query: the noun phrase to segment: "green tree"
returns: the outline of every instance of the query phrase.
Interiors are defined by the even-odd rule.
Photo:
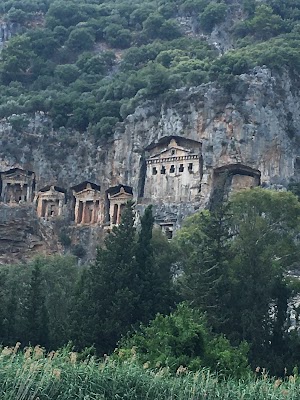
[[[187,224],[177,236],[183,257],[181,258],[183,273],[180,279],[185,297],[194,305],[207,312],[208,320],[215,330],[224,333],[235,345],[245,340],[251,345],[249,356],[253,365],[263,365],[273,368],[273,372],[280,373],[272,363],[272,356],[276,357],[276,365],[282,365],[288,341],[286,329],[286,318],[287,304],[290,293],[286,281],[285,274],[299,259],[300,251],[297,239],[300,223],[300,204],[295,196],[288,192],[276,192],[259,188],[238,193],[231,198],[228,205],[229,214],[221,212],[217,218],[215,213],[202,212],[188,220]]]
[[[146,323],[154,317],[158,312],[163,313],[169,312],[171,306],[174,301],[172,289],[171,263],[156,263],[158,259],[154,256],[157,250],[152,239],[153,226],[154,220],[152,212],[152,206],[147,207],[141,220],[141,228],[138,237],[136,254],[136,258],[138,265],[140,284],[140,295],[139,310],[140,314],[139,319],[142,322]]]
[[[205,8],[203,12],[200,15],[199,19],[202,27],[204,31],[209,32],[211,32],[214,26],[224,21],[226,17],[227,5],[221,2],[221,3],[210,2]]]
[[[191,302],[195,306],[206,312],[208,321],[215,331],[221,332],[224,324],[227,320],[227,314],[229,279],[229,265],[231,257],[230,240],[231,219],[232,217],[226,205],[220,205],[217,209],[211,212],[205,211],[190,217],[186,221],[183,228],[179,231],[175,238],[176,243],[179,251],[179,259],[183,269],[183,273],[179,280],[180,285],[183,297]]]
[[[251,345],[251,358],[257,362],[268,360],[268,354],[270,350],[276,348],[280,352],[279,342],[283,343],[284,338],[283,334],[285,325],[287,304],[289,295],[285,281],[284,274],[299,258],[299,246],[296,240],[300,224],[300,205],[297,199],[292,193],[284,192],[274,192],[257,188],[253,190],[239,193],[231,200],[231,207],[234,218],[232,228],[234,239],[231,246],[234,256],[231,261],[231,290],[232,296],[230,308],[230,315],[226,333],[241,340],[247,340]]]
[[[150,368],[154,368],[169,367],[172,372],[176,372],[178,368],[186,367],[191,370],[197,371],[202,367],[208,367],[221,373],[226,375],[240,377],[248,372],[248,362],[247,357],[248,347],[246,342],[235,348],[231,346],[228,340],[223,336],[216,336],[212,335],[207,326],[206,320],[203,314],[198,310],[190,308],[186,303],[180,303],[174,312],[166,316],[158,314],[154,320],[150,322],[149,326],[143,326],[130,337],[121,341],[116,353],[121,357],[130,355],[132,347],[134,348],[139,362],[148,364]]]
[[[249,28],[252,34],[253,34],[259,39],[267,39],[273,36],[278,34],[284,30],[284,23],[282,19],[279,15],[274,14],[272,8],[265,4],[261,4],[256,7],[255,13],[253,18],[249,22]]]
[[[125,30],[122,26],[115,24],[109,24],[104,30],[104,37],[105,39],[111,46],[119,48],[126,48],[130,47],[132,37],[131,36],[130,30],[126,29]]]
[[[56,76],[64,83],[62,84],[68,85],[76,80],[79,76],[80,75],[78,67],[75,66],[77,65],[70,64],[66,64],[64,65],[60,65],[56,66],[55,72],[55,76]]]
[[[165,20],[163,16],[157,13],[155,14],[150,14],[150,15],[143,23],[143,30],[146,35],[150,38],[157,38],[159,31]]]
[[[76,284],[79,277],[80,269],[77,264],[77,261],[75,257],[67,256],[53,256],[39,259],[42,277],[43,277],[42,288],[44,292],[46,313],[48,321],[48,347],[52,349],[56,349],[66,344],[70,339],[70,314],[73,308],[73,298],[72,296],[75,290]]]
[[[27,338],[27,343],[34,345],[48,346],[49,327],[48,326],[48,313],[46,307],[45,300],[45,290],[44,292],[45,284],[44,279],[41,272],[41,267],[38,260],[34,265],[32,271],[30,284],[27,297],[27,330],[26,334]]]
[[[104,117],[100,119],[100,120],[92,129],[92,133],[97,137],[106,137],[110,136],[113,132],[114,129],[117,122],[119,122],[119,119],[115,117]]]
[[[95,38],[94,37],[90,29],[86,28],[83,28],[79,27],[81,28],[76,28],[73,30],[71,32],[68,39],[65,44],[66,44],[67,48],[71,50],[76,52],[80,52],[90,50],[93,48]]]
[[[60,25],[68,28],[76,25],[80,22],[86,19],[86,17],[80,2],[68,2],[54,1],[50,6],[46,16],[46,24],[50,29],[56,26]]]
[[[195,16],[204,11],[205,8],[208,4],[208,0],[185,0],[181,6],[180,7],[181,11],[188,15]]]
[[[80,318],[76,325],[76,329],[80,330],[85,329],[86,337],[83,336],[80,344],[90,345],[94,344],[99,354],[107,353],[113,350],[118,340],[129,331],[131,330],[133,325],[138,322],[138,310],[140,299],[140,287],[138,265],[136,258],[136,242],[133,211],[132,204],[127,204],[122,214],[122,219],[119,227],[114,227],[112,231],[105,239],[105,248],[98,249],[96,260],[89,270],[88,274],[81,283],[83,293],[86,299],[89,299],[85,306],[88,314],[77,313],[77,318]],[[81,299],[78,299],[79,306],[83,304]],[[80,324],[82,320],[84,327]]]
[[[9,83],[14,80],[19,81],[23,81],[30,76],[30,69],[36,57],[35,53],[31,49],[30,39],[24,35],[12,38],[9,42],[6,48],[2,50],[1,57],[1,69],[2,81],[5,83]]]
[[[59,43],[57,39],[56,39],[51,31],[45,28],[38,28],[27,32],[26,36],[29,37],[32,49],[38,57],[41,57],[46,60],[52,58],[57,51],[59,47]]]
[[[152,96],[157,95],[162,93],[170,87],[170,83],[169,76],[167,69],[162,66],[163,65],[152,63],[154,64],[150,64],[148,69],[147,70],[148,74],[147,79],[147,85],[146,89],[148,94]],[[144,72],[142,73],[146,73],[146,68]]]

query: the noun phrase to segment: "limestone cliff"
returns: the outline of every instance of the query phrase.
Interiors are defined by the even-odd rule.
[[[5,254],[15,248],[14,259],[26,254],[31,257],[31,249],[38,247],[45,252],[65,250],[58,239],[63,233],[68,235],[74,245],[79,244],[87,250],[88,258],[93,256],[96,244],[104,234],[104,228],[109,222],[105,216],[103,224],[76,226],[74,220],[74,201],[71,187],[87,180],[99,185],[105,207],[109,207],[105,193],[109,188],[121,184],[132,188],[133,197],[137,201],[136,212],[142,212],[146,204],[154,202],[157,221],[162,227],[166,225],[172,229],[180,225],[185,216],[207,206],[212,202],[224,170],[231,178],[229,185],[240,187],[259,184],[265,187],[285,188],[291,180],[300,181],[300,133],[297,127],[300,126],[300,92],[296,84],[288,74],[281,76],[272,75],[267,68],[255,68],[251,74],[241,75],[231,92],[211,84],[175,91],[164,102],[154,101],[140,105],[133,114],[117,126],[114,136],[106,142],[98,142],[88,134],[82,134],[61,129],[55,133],[47,116],[38,114],[21,133],[13,129],[9,121],[2,119],[0,127],[0,172],[15,168],[33,171],[35,175],[35,193],[48,185],[57,185],[66,191],[66,202],[61,216],[48,221],[41,221],[35,213],[36,205],[33,201],[19,217],[12,216],[12,221],[19,221],[15,229],[24,231],[20,236],[4,235],[8,205],[3,205],[0,210],[0,250],[5,261]],[[191,196],[181,196],[180,185],[167,186],[175,193],[162,193],[151,199],[144,197],[145,185],[155,185],[155,180],[147,180],[145,165],[148,156],[147,148],[156,144],[166,137],[184,138],[197,145],[197,170],[189,171],[193,174],[190,182]],[[175,173],[170,177],[158,178],[173,181],[179,174]],[[29,232],[28,223],[29,219],[34,232]],[[28,240],[29,235],[34,235],[34,240]],[[178,160],[188,160],[181,155]],[[184,144],[179,148],[184,151]]]

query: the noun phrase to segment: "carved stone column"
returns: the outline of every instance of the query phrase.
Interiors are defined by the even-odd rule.
[[[27,202],[31,202],[31,188],[29,183],[27,186]]]
[[[78,223],[82,224],[85,223],[86,213],[87,212],[86,207],[86,201],[82,201],[83,204],[82,209],[82,217],[80,222]]]
[[[121,206],[122,205],[118,204],[117,219],[117,225],[121,224],[120,223]]]
[[[92,213],[91,224],[95,224],[97,222],[96,218],[97,216],[96,211],[97,213],[96,204],[96,200],[93,200],[93,209]]]
[[[1,198],[3,202],[7,202],[7,183],[5,182],[3,182],[2,189]]]
[[[63,201],[64,200],[60,199],[58,205],[58,216],[62,215]]]
[[[18,198],[16,199],[19,204],[20,201],[23,202],[25,201],[25,195],[23,194],[24,184],[25,183],[20,183],[20,195],[21,199]]]
[[[80,200],[76,199],[75,204],[75,223],[79,223],[79,219],[78,221],[79,215],[79,201]]]
[[[44,218],[47,216],[47,202],[48,201],[44,200],[39,201],[41,202],[41,205],[40,216]]]

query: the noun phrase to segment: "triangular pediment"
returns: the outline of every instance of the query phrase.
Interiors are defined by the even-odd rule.
[[[119,192],[115,194],[110,196],[110,199],[120,199],[129,200],[133,198],[132,194],[126,193],[122,187],[120,191],[121,192]]]
[[[7,178],[18,179],[28,179],[28,176],[24,170],[24,172],[20,171],[16,171],[12,173],[3,173],[3,176]]]
[[[46,199],[52,198],[55,199],[64,199],[66,194],[60,191],[56,190],[54,186],[52,186],[47,190],[43,190],[39,191],[38,196],[39,197]]]
[[[19,179],[28,178],[32,176],[33,176],[33,172],[31,171],[24,170],[19,168],[14,168],[7,171],[1,172],[1,174],[3,177]]]
[[[175,157],[179,155],[181,156],[190,154],[190,151],[182,147],[178,146],[171,146],[173,147],[168,147],[168,148],[156,153],[149,158],[151,159],[156,158],[171,157]]]
[[[91,188],[87,188],[75,193],[74,194],[75,197],[80,197],[82,198],[92,196],[100,195],[100,191],[95,190]]]
[[[93,190],[99,192],[100,192],[100,186],[96,184],[89,181],[85,181],[77,185],[71,187],[74,193],[81,193],[85,191],[86,190]]]

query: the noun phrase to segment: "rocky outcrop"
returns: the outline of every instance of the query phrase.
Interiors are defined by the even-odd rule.
[[[174,93],[173,99],[161,106],[160,110],[156,110],[157,104],[151,104],[138,108],[134,115],[128,117],[125,126],[125,133],[120,130],[116,133],[114,145],[114,162],[112,167],[114,174],[135,188],[138,184],[139,162],[145,146],[165,136],[176,135],[195,140],[202,143],[203,172],[199,201],[200,207],[205,207],[208,203],[213,190],[213,174],[215,169],[222,166],[234,164],[243,164],[261,172],[261,185],[268,187],[286,186],[293,179],[298,180],[299,171],[299,133],[298,129],[300,115],[299,90],[286,74],[284,78],[274,77],[267,68],[255,68],[251,74],[240,76],[233,93],[229,93],[212,85],[205,85],[187,90],[182,89]]]
[[[51,124],[46,115],[38,114],[22,132],[15,132],[8,121],[3,120],[0,125],[0,171],[18,167],[34,171],[37,191],[48,185],[56,185],[66,190],[67,203],[71,208],[72,196],[71,187],[87,180],[99,185],[102,194],[109,188],[122,183],[132,187],[134,197],[138,204],[137,211],[141,213],[150,200],[144,198],[142,186],[146,183],[142,176],[145,172],[144,165],[147,147],[165,137],[181,137],[192,140],[201,144],[201,170],[198,193],[190,200],[171,202],[163,198],[153,199],[157,221],[180,225],[185,216],[209,205],[213,198],[218,181],[217,177],[221,167],[238,176],[234,180],[236,187],[243,187],[243,175],[247,176],[244,183],[257,182],[264,187],[285,188],[291,180],[299,181],[300,174],[300,94],[297,85],[288,74],[279,77],[274,75],[267,68],[256,68],[249,74],[240,76],[232,91],[209,84],[189,89],[181,89],[169,94],[168,99],[163,102],[146,102],[136,109],[135,113],[118,125],[114,135],[108,142],[97,142],[94,137],[62,129],[56,132],[51,128]],[[82,229],[85,239],[87,254],[94,255],[92,248],[103,235],[103,228],[77,228],[72,221],[72,214],[70,210],[63,227],[68,226],[74,242],[81,244],[79,230]]]
[[[20,32],[21,31],[21,27],[19,23],[12,22],[8,21],[4,21],[0,19],[0,51],[1,51],[5,43],[14,35]]]
[[[1,203],[0,208],[0,263],[8,263],[16,261],[23,261],[37,253],[43,252],[47,252],[47,242],[43,240],[39,226],[39,222],[32,207],[25,206],[21,206],[12,207]]]

